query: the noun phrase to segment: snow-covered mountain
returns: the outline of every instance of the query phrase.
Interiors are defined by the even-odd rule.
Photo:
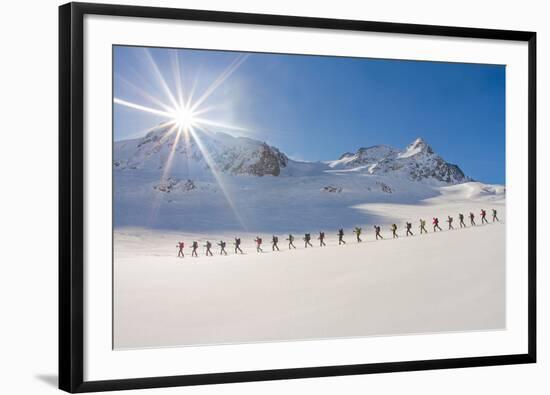
[[[332,169],[347,168],[363,168],[370,174],[399,176],[415,181],[438,181],[449,185],[471,181],[457,165],[448,163],[433,151],[433,150],[422,138],[418,138],[401,151],[389,146],[379,145],[366,148],[360,148],[354,153],[345,153],[337,160],[327,162]]]
[[[169,133],[167,129],[149,132],[144,138],[116,142],[114,153],[114,166],[121,169],[129,169],[162,170],[167,166],[171,151],[174,151],[171,167],[175,173],[187,170],[198,175],[209,171],[212,165],[218,171],[237,175],[241,174],[259,176],[269,175],[279,176],[282,168],[286,167],[288,158],[276,148],[265,143],[253,139],[242,137],[236,137],[223,133],[201,133],[198,140],[192,137],[186,139],[183,134],[179,136],[175,133]]]
[[[292,160],[277,148],[258,140],[221,133],[202,133],[194,137],[176,136],[163,130],[149,133],[143,138],[116,142],[114,148],[114,215],[115,227],[136,226],[209,232],[219,229],[280,232],[292,230],[331,229],[354,224],[382,223],[393,220],[396,215],[375,213],[371,208],[378,204],[416,205],[445,194],[445,188],[458,187],[461,194],[475,200],[504,201],[505,187],[474,182],[455,165],[445,162],[423,139],[418,139],[402,150],[386,146],[374,146],[343,154],[338,160],[310,162]]]
[[[291,160],[277,148],[260,141],[243,137],[236,137],[223,133],[201,133],[198,139],[179,137],[175,133],[169,134],[166,129],[148,133],[144,138],[115,142],[114,167],[123,170],[163,170],[167,165],[172,151],[171,172],[175,174],[183,172],[193,174],[195,178],[201,178],[213,168],[218,172],[234,175],[271,176],[294,176],[308,174],[318,174],[331,170],[352,170],[374,175],[397,177],[415,181],[427,181],[450,185],[470,181],[458,166],[447,162],[433,151],[431,147],[419,137],[402,151],[389,146],[381,145],[358,149],[355,153],[345,152],[339,159],[325,162],[303,162]]]
[[[365,147],[361,147],[355,152],[347,152],[340,156],[340,159],[328,162],[331,168],[352,168],[360,166],[367,166],[375,164],[387,157],[397,155],[399,151],[390,146],[382,145],[375,145],[377,146]]]

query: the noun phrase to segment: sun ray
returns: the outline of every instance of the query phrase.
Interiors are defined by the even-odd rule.
[[[118,98],[114,98],[114,103],[122,105],[131,108],[154,114],[163,116],[171,118],[171,114],[168,112],[148,107],[134,103],[124,100]]]
[[[168,176],[169,177],[173,160],[174,154],[177,148],[182,132],[182,127],[178,125],[177,129],[173,144],[170,150],[170,152],[166,161],[165,162],[162,175],[161,180],[166,180]]]
[[[163,129],[175,123],[172,119],[169,121],[163,122],[157,125],[150,128],[133,133],[125,137],[125,139],[131,139],[135,138],[142,137],[147,134],[156,130]]]
[[[195,123],[205,125],[217,127],[224,129],[227,129],[240,131],[247,132],[251,132],[251,130],[244,128],[239,126],[226,124],[206,119],[202,118],[194,117],[194,119]]]
[[[191,171],[190,161],[191,151],[191,139],[188,127],[185,131],[184,135],[183,135],[186,153],[185,157],[187,174],[188,178],[192,178]]]
[[[228,67],[225,71],[221,73],[215,81],[211,84],[197,101],[191,106],[191,110],[193,111],[199,107],[216,89],[224,83],[231,74],[233,74],[248,57],[248,54],[240,54]]]
[[[195,93],[196,92],[196,88],[198,81],[198,75],[200,71],[200,69],[195,76],[191,89],[189,93],[188,99],[186,104],[185,105],[186,107],[191,108],[191,104]]]
[[[176,122],[171,122],[172,127],[164,133],[160,139],[155,143],[155,147],[161,146],[178,128],[179,127]]]
[[[200,114],[205,114],[219,107],[215,106],[210,106],[208,107],[198,108],[193,112],[195,116],[202,115]]]
[[[172,155],[176,146],[177,140],[177,135],[176,138],[176,142],[172,148],[167,159],[163,165],[163,170],[161,175],[160,182],[161,183],[165,182],[169,175],[170,169],[167,170],[167,165],[171,168]],[[156,194],[153,199],[149,221],[153,222],[157,216],[159,210],[161,205],[162,198],[160,194]],[[167,138],[177,129],[177,125],[173,125],[164,135],[161,139],[162,140]],[[157,142],[157,145],[161,143]]]
[[[168,112],[172,110],[172,108],[157,98],[153,96],[147,92],[142,88],[141,88],[119,75],[115,75],[117,79],[125,84],[129,87],[134,90],[145,98],[153,102],[160,107],[164,108],[164,110]]]
[[[181,66],[179,58],[179,54],[178,50],[172,50],[172,64],[173,72],[175,77],[176,89],[178,105],[182,108],[185,104],[184,95],[184,90],[183,81],[181,77]]]
[[[173,107],[177,107],[178,103],[168,85],[151,54],[148,48],[143,48],[146,55],[146,57],[149,61],[154,72],[158,80],[172,104]]]
[[[231,209],[236,218],[245,231],[247,227],[235,204],[232,199],[227,187],[224,182],[223,178],[219,173],[217,168],[208,151],[195,131],[193,127],[189,127],[189,132],[193,138],[198,148],[201,152],[216,181],[219,186]],[[199,126],[197,129],[201,129]]]

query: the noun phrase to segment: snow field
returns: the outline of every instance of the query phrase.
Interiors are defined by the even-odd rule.
[[[263,254],[258,254],[250,240],[245,246],[247,254],[231,254],[231,244],[227,248],[230,255],[198,258],[176,258],[175,234],[153,231],[128,230],[115,232],[115,257],[114,348],[129,348],[289,340],[495,329],[505,327],[504,223],[488,225],[393,240],[373,241],[372,234],[362,243],[356,243],[352,234],[347,234],[345,246],[337,246],[337,236],[328,234],[327,248],[303,248],[303,240],[294,240],[298,250],[288,251],[284,240],[280,237],[281,252],[270,253],[270,244],[266,243]],[[167,253],[167,243],[173,244],[173,250]]]

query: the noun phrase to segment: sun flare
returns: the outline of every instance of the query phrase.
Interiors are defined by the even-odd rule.
[[[213,174],[231,208],[236,217],[245,229],[247,229],[237,209],[223,180],[210,156],[206,146],[201,142],[200,133],[211,133],[210,128],[225,130],[235,130],[249,133],[248,129],[233,125],[221,123],[214,119],[205,116],[213,106],[206,107],[207,101],[211,96],[239,67],[247,58],[249,54],[242,54],[236,57],[226,69],[212,82],[198,98],[194,99],[197,78],[188,92],[184,91],[181,77],[182,72],[176,50],[172,52],[173,69],[175,86],[173,91],[155,60],[148,49],[144,49],[145,58],[148,62],[152,76],[166,97],[160,99],[128,81],[121,80],[128,86],[143,96],[148,101],[152,101],[157,104],[156,108],[126,100],[118,97],[113,98],[114,103],[125,107],[165,118],[163,122],[147,131],[166,129],[165,133],[157,144],[161,144],[169,138],[174,139],[169,153],[164,164],[161,179],[165,179],[169,177],[174,156],[181,138],[187,146],[192,140],[201,152]]]
[[[192,126],[195,125],[196,121],[195,113],[189,108],[182,106],[174,111],[172,115],[173,120],[175,124],[179,127],[183,129],[187,129]]]

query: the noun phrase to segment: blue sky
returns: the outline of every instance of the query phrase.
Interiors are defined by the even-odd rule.
[[[364,146],[383,144],[403,148],[417,137],[422,137],[447,161],[458,164],[467,175],[484,182],[505,184],[505,66],[335,57],[251,53],[200,106],[210,110],[202,116],[220,123],[247,129],[239,131],[216,127],[211,129],[255,138],[276,146],[292,158],[307,160],[323,160],[336,159],[343,153]],[[162,109],[152,97],[170,105],[168,97],[148,56],[147,51],[175,97],[179,85],[186,99],[194,88],[193,101],[200,97],[240,54],[236,52],[127,47],[114,47],[114,97],[156,109]],[[165,117],[114,104],[114,140],[140,137],[150,128],[165,120]]]

